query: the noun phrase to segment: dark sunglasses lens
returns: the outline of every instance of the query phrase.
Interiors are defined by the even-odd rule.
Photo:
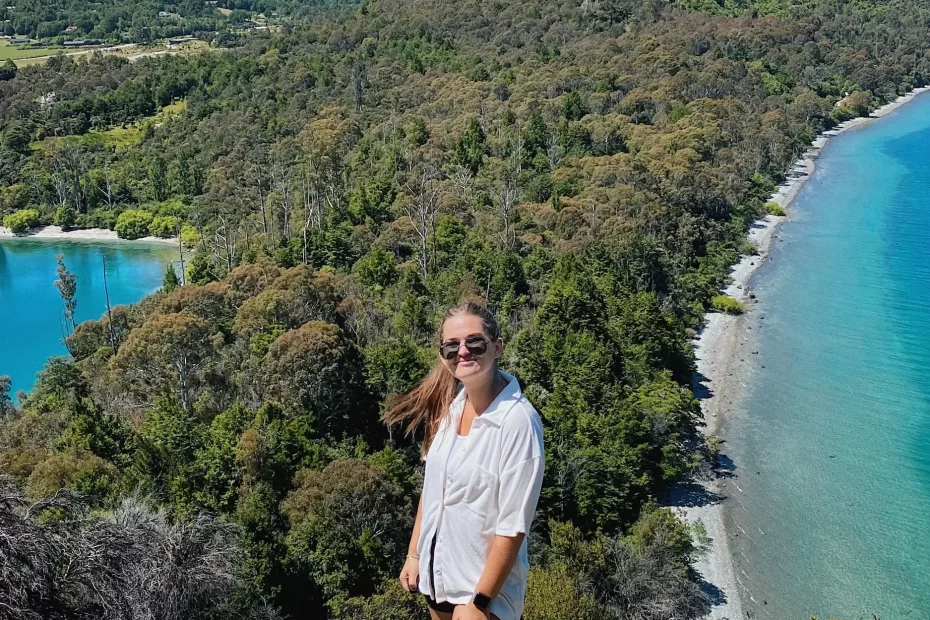
[[[478,356],[483,355],[488,350],[488,343],[483,339],[470,339],[465,341],[465,345],[468,351],[471,355]],[[452,360],[457,356],[461,344],[457,342],[448,342],[440,345],[440,353],[443,358],[447,360]]]
[[[459,343],[443,343],[440,347],[440,353],[443,358],[447,360],[450,360],[455,358],[458,352],[459,347]]]
[[[478,356],[482,355],[487,352],[488,346],[488,342],[482,339],[476,339],[474,340],[467,340],[465,343],[466,347],[470,354]]]

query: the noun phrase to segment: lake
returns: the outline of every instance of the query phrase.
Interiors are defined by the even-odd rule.
[[[56,279],[56,255],[62,254],[69,270],[77,276],[77,296],[76,321],[97,319],[106,311],[102,267],[104,257],[106,261],[107,284],[112,305],[134,303],[161,287],[167,264],[177,256],[171,246],[148,243],[68,241],[24,239],[2,239],[0,246],[0,375],[10,375],[14,392],[32,389],[36,372],[42,369],[48,357],[68,354],[62,342],[62,301],[54,283]]]
[[[744,608],[756,618],[808,620],[813,613],[825,618],[930,619],[930,385],[926,371],[930,354],[930,132],[930,96],[922,96],[887,117],[829,140],[814,174],[801,191],[767,263],[752,281],[761,303],[750,319],[760,352],[752,361],[746,408],[726,422],[727,452],[736,466],[735,491],[727,509],[731,544],[743,589]]]

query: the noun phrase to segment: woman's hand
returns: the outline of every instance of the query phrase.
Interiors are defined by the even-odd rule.
[[[490,618],[490,614],[479,610],[474,604],[470,603],[466,605],[457,605],[454,610],[452,620],[487,620]]]
[[[414,557],[408,556],[399,577],[402,589],[408,592],[414,593],[418,592],[419,568],[419,560]]]

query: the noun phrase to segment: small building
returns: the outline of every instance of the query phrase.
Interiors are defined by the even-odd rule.
[[[21,44],[26,44],[30,43],[31,39],[27,37],[12,37],[10,40],[12,45]]]
[[[75,32],[78,30],[78,26],[73,25],[69,25],[65,30],[66,33],[70,33]]]
[[[101,45],[99,40],[72,40],[70,41],[65,41],[62,46],[69,47],[85,47]]]

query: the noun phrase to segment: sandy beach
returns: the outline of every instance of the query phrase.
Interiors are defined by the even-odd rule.
[[[77,229],[65,231],[59,226],[47,226],[25,235],[15,235],[10,229],[0,226],[0,239],[7,238],[51,239],[62,240],[95,241],[114,241],[125,242],[126,240],[120,239],[115,231],[97,228],[91,229]],[[136,242],[156,243],[177,245],[177,238],[164,238],[148,236],[133,241]]]
[[[738,409],[745,394],[746,360],[753,347],[750,320],[755,300],[750,281],[755,271],[767,261],[772,244],[777,238],[778,225],[790,218],[790,205],[814,170],[820,153],[831,137],[886,115],[930,89],[922,87],[876,110],[868,117],[852,119],[820,135],[794,164],[785,181],[770,198],[789,212],[787,217],[768,216],[755,222],[747,237],[758,249],[758,255],[743,257],[731,270],[731,282],[724,292],[742,302],[747,312],[738,316],[715,313],[708,314],[703,328],[694,342],[696,361],[695,392],[700,398],[706,426],[702,431],[709,436],[719,436],[722,424],[730,412]],[[708,585],[706,589],[712,601],[712,609],[707,618],[714,620],[735,620],[745,618],[740,598],[749,594],[742,585],[730,552],[724,515],[727,496],[731,490],[739,491],[723,470],[718,470],[703,480],[695,481],[670,494],[665,505],[676,510],[686,522],[703,524],[711,543],[696,564],[696,568]],[[720,452],[726,455],[726,444],[722,443]]]

